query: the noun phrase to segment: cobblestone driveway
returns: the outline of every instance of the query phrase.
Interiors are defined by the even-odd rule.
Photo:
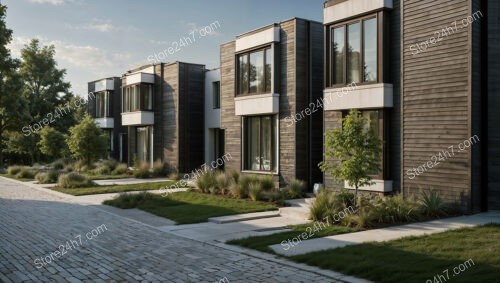
[[[141,223],[107,213],[93,207],[69,203],[57,197],[0,178],[0,281],[7,282],[202,282],[216,282],[224,278],[225,282],[333,282],[332,279],[277,263],[239,254],[235,252],[182,238],[162,232]],[[80,234],[83,242],[75,249],[67,250],[65,254],[58,258],[54,256],[56,251],[69,240],[74,240]],[[48,256],[52,253],[55,260],[38,269],[35,264],[35,259]],[[86,234],[102,224],[107,228],[94,237],[90,234],[91,239],[87,239]]]

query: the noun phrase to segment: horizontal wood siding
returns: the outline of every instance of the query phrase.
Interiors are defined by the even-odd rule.
[[[461,21],[469,15],[470,2],[466,0],[445,0],[437,2],[433,0],[406,0],[402,6],[402,43],[404,63],[402,67],[403,93],[402,120],[402,165],[405,190],[410,193],[418,193],[420,188],[433,188],[439,191],[444,200],[459,203],[466,211],[471,209],[471,167],[470,148],[460,152],[457,147],[470,137],[470,65],[469,54],[471,50],[469,42],[470,33],[468,28],[460,28]],[[427,40],[446,26],[450,26],[454,20],[458,22],[459,28],[455,33],[446,37],[419,54],[413,55],[410,46]],[[433,160],[431,158],[443,151],[447,151],[450,146],[455,146],[455,155],[443,161],[433,168],[412,179],[406,172]]]
[[[330,130],[337,128],[342,128],[341,118],[342,120],[342,111],[324,111],[324,131],[325,133]],[[324,184],[326,188],[341,189],[345,188],[343,182],[336,182],[328,172],[324,172]],[[326,161],[333,162],[336,160],[330,159],[324,159]],[[323,149],[324,151],[324,146]]]
[[[393,83],[393,108],[387,111],[391,111],[389,124],[391,125],[389,131],[390,141],[389,154],[390,158],[389,163],[391,173],[390,175],[393,181],[393,189],[396,193],[401,191],[401,129],[401,47],[401,38],[400,34],[401,30],[401,21],[400,0],[394,0],[393,5],[394,9],[390,12],[389,16],[390,36],[389,34],[390,49],[388,61],[390,69],[389,72],[389,83]]]
[[[220,45],[220,56],[221,64],[220,68],[221,72],[221,128],[225,130],[225,138],[224,145],[226,154],[230,154],[231,158],[225,164],[225,169],[228,171],[235,170],[241,173],[241,118],[235,115],[235,104],[234,100],[235,94],[235,76],[236,72],[235,67],[235,41],[234,41]]]

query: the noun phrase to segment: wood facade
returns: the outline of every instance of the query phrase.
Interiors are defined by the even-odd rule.
[[[321,161],[322,125],[322,110],[320,109],[311,116],[307,116],[300,121],[291,123],[294,115],[310,107],[309,103],[316,102],[322,95],[322,29],[320,23],[296,18],[276,24],[280,29],[280,41],[276,43],[278,48],[275,52],[275,92],[279,93],[278,140],[278,173],[273,175],[283,186],[293,179],[300,179],[310,183],[321,181],[321,173],[316,165]],[[242,171],[242,118],[235,115],[236,75],[236,42],[232,41],[221,45],[221,128],[225,130],[225,153],[230,153],[232,158],[225,163],[226,170]],[[257,30],[243,36],[255,33]]]

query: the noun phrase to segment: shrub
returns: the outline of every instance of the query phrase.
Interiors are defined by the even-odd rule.
[[[418,206],[416,202],[409,198],[405,199],[401,194],[395,196],[380,198],[377,200],[375,200],[373,212],[375,217],[379,223],[397,223],[415,221],[419,219]]]
[[[259,181],[258,177],[254,175],[244,175],[239,178],[239,184],[240,184],[242,188],[241,189],[246,192],[247,195],[248,193],[250,185],[250,184],[254,183],[258,183]]]
[[[56,170],[60,170],[64,169],[65,165],[66,164],[62,161],[64,160],[59,159],[55,161],[51,164],[51,167]]]
[[[111,174],[114,175],[121,175],[127,173],[128,169],[128,168],[127,164],[121,163],[122,164],[118,164],[114,170],[113,170]]]
[[[238,171],[237,171],[233,169],[231,172],[231,176],[233,180],[234,183],[239,183],[239,179],[240,175],[239,175]]]
[[[282,206],[286,204],[285,200],[286,198],[286,194],[284,190],[279,189],[275,189],[268,193],[269,202],[270,200],[278,205]]]
[[[219,194],[219,188],[215,186],[212,186],[208,188],[209,193],[213,195]]]
[[[270,191],[275,188],[275,183],[273,177],[269,175],[268,176],[264,176],[260,178],[260,182],[264,191]]]
[[[134,208],[146,202],[154,199],[155,195],[151,193],[147,192],[142,192],[138,193],[122,193],[117,196],[114,199],[105,201],[102,203],[124,209]]]
[[[34,178],[35,174],[35,172],[27,168],[24,168],[24,167],[14,176],[19,179],[21,178],[25,178],[29,179]]]
[[[167,171],[164,164],[161,160],[156,160],[153,164],[152,171],[152,175],[155,177],[163,177],[167,175]]]
[[[443,216],[445,213],[445,209],[444,204],[438,192],[434,190],[429,190],[431,191],[423,191],[419,200],[420,208],[420,210],[424,215],[432,217],[436,217]]]
[[[248,190],[239,183],[233,183],[232,185],[231,183],[230,189],[231,195],[236,198],[244,198],[248,197]]]
[[[310,207],[310,218],[315,221],[322,221],[325,219],[328,196],[328,192],[324,190],[318,193],[315,199],[312,203]]]
[[[228,193],[229,192],[229,188],[231,184],[231,177],[228,176],[225,172],[221,171],[217,173],[216,174],[215,179],[217,186],[219,189],[220,193],[224,195]]]
[[[59,173],[58,171],[54,170],[50,170],[46,172],[39,172],[39,173],[35,175],[35,179],[37,180],[39,184],[46,184],[55,183],[58,181]]]
[[[73,172],[65,174],[61,174],[58,179],[58,186],[62,188],[77,188],[93,186],[96,184],[79,173]]]
[[[300,180],[294,179],[289,184],[286,189],[288,196],[292,199],[300,198],[304,196],[305,192],[305,184],[304,182]]]
[[[257,201],[262,199],[263,188],[261,183],[257,182],[253,182],[255,183],[250,183],[249,188],[248,194],[250,198],[254,201]]]
[[[9,166],[7,170],[7,173],[10,175],[14,176],[16,175],[21,171],[22,167],[18,166]]]
[[[74,170],[78,172],[86,172],[93,169],[93,165],[87,165],[86,161],[82,160],[78,160],[80,161],[75,162],[73,166]]]
[[[151,176],[150,167],[148,163],[146,162],[141,162],[137,168],[133,171],[133,176],[136,178],[150,178]]]
[[[337,216],[341,212],[347,216],[346,211],[354,210],[353,202],[354,196],[350,191],[344,190],[337,192],[332,191],[328,190],[321,190],[317,195],[315,201],[311,204],[310,211],[310,218],[316,221],[328,221],[329,223],[340,222],[344,221],[349,227],[353,221],[352,217],[349,217],[349,219],[344,219],[344,216],[341,220]]]
[[[198,190],[199,190],[203,193],[209,193],[210,191],[209,189],[212,187],[216,188],[217,186],[215,178],[215,172],[210,170],[207,170],[197,177],[195,181],[195,184]]]

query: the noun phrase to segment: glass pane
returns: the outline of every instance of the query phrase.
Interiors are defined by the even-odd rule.
[[[244,169],[251,170],[260,170],[260,135],[260,117],[249,117],[244,119],[247,121],[246,126],[246,137],[245,141],[246,149],[246,168]]]
[[[267,93],[271,92],[271,88],[272,70],[273,58],[270,47],[269,48],[265,50],[265,57],[266,62],[265,69],[265,90],[263,90]]]
[[[273,161],[273,153],[272,149],[273,139],[273,128],[272,117],[268,116],[266,117],[262,117],[262,137],[261,141],[262,145],[262,152],[261,150],[262,158],[262,165],[261,170],[269,171],[272,169]]]
[[[214,82],[213,85],[213,108],[220,108],[220,82]]]
[[[361,47],[360,38],[361,40],[360,33],[360,23],[356,23],[348,26],[348,78],[347,83],[357,83],[361,82]]]
[[[238,93],[240,94],[249,92],[248,91],[248,70],[247,72],[248,63],[247,65],[248,55],[242,55],[240,56],[239,57],[239,64],[238,68],[239,72],[238,77]]]
[[[345,51],[345,27],[334,28],[333,32],[332,63],[333,84],[344,84],[344,73]]]
[[[377,22],[376,18],[364,21],[364,51],[364,62],[363,69],[364,81],[372,82],[377,80]]]
[[[260,93],[264,92],[265,88],[264,81],[264,55],[263,51],[259,51],[250,54],[250,66],[249,64],[250,70],[249,78],[250,86],[249,93]]]

